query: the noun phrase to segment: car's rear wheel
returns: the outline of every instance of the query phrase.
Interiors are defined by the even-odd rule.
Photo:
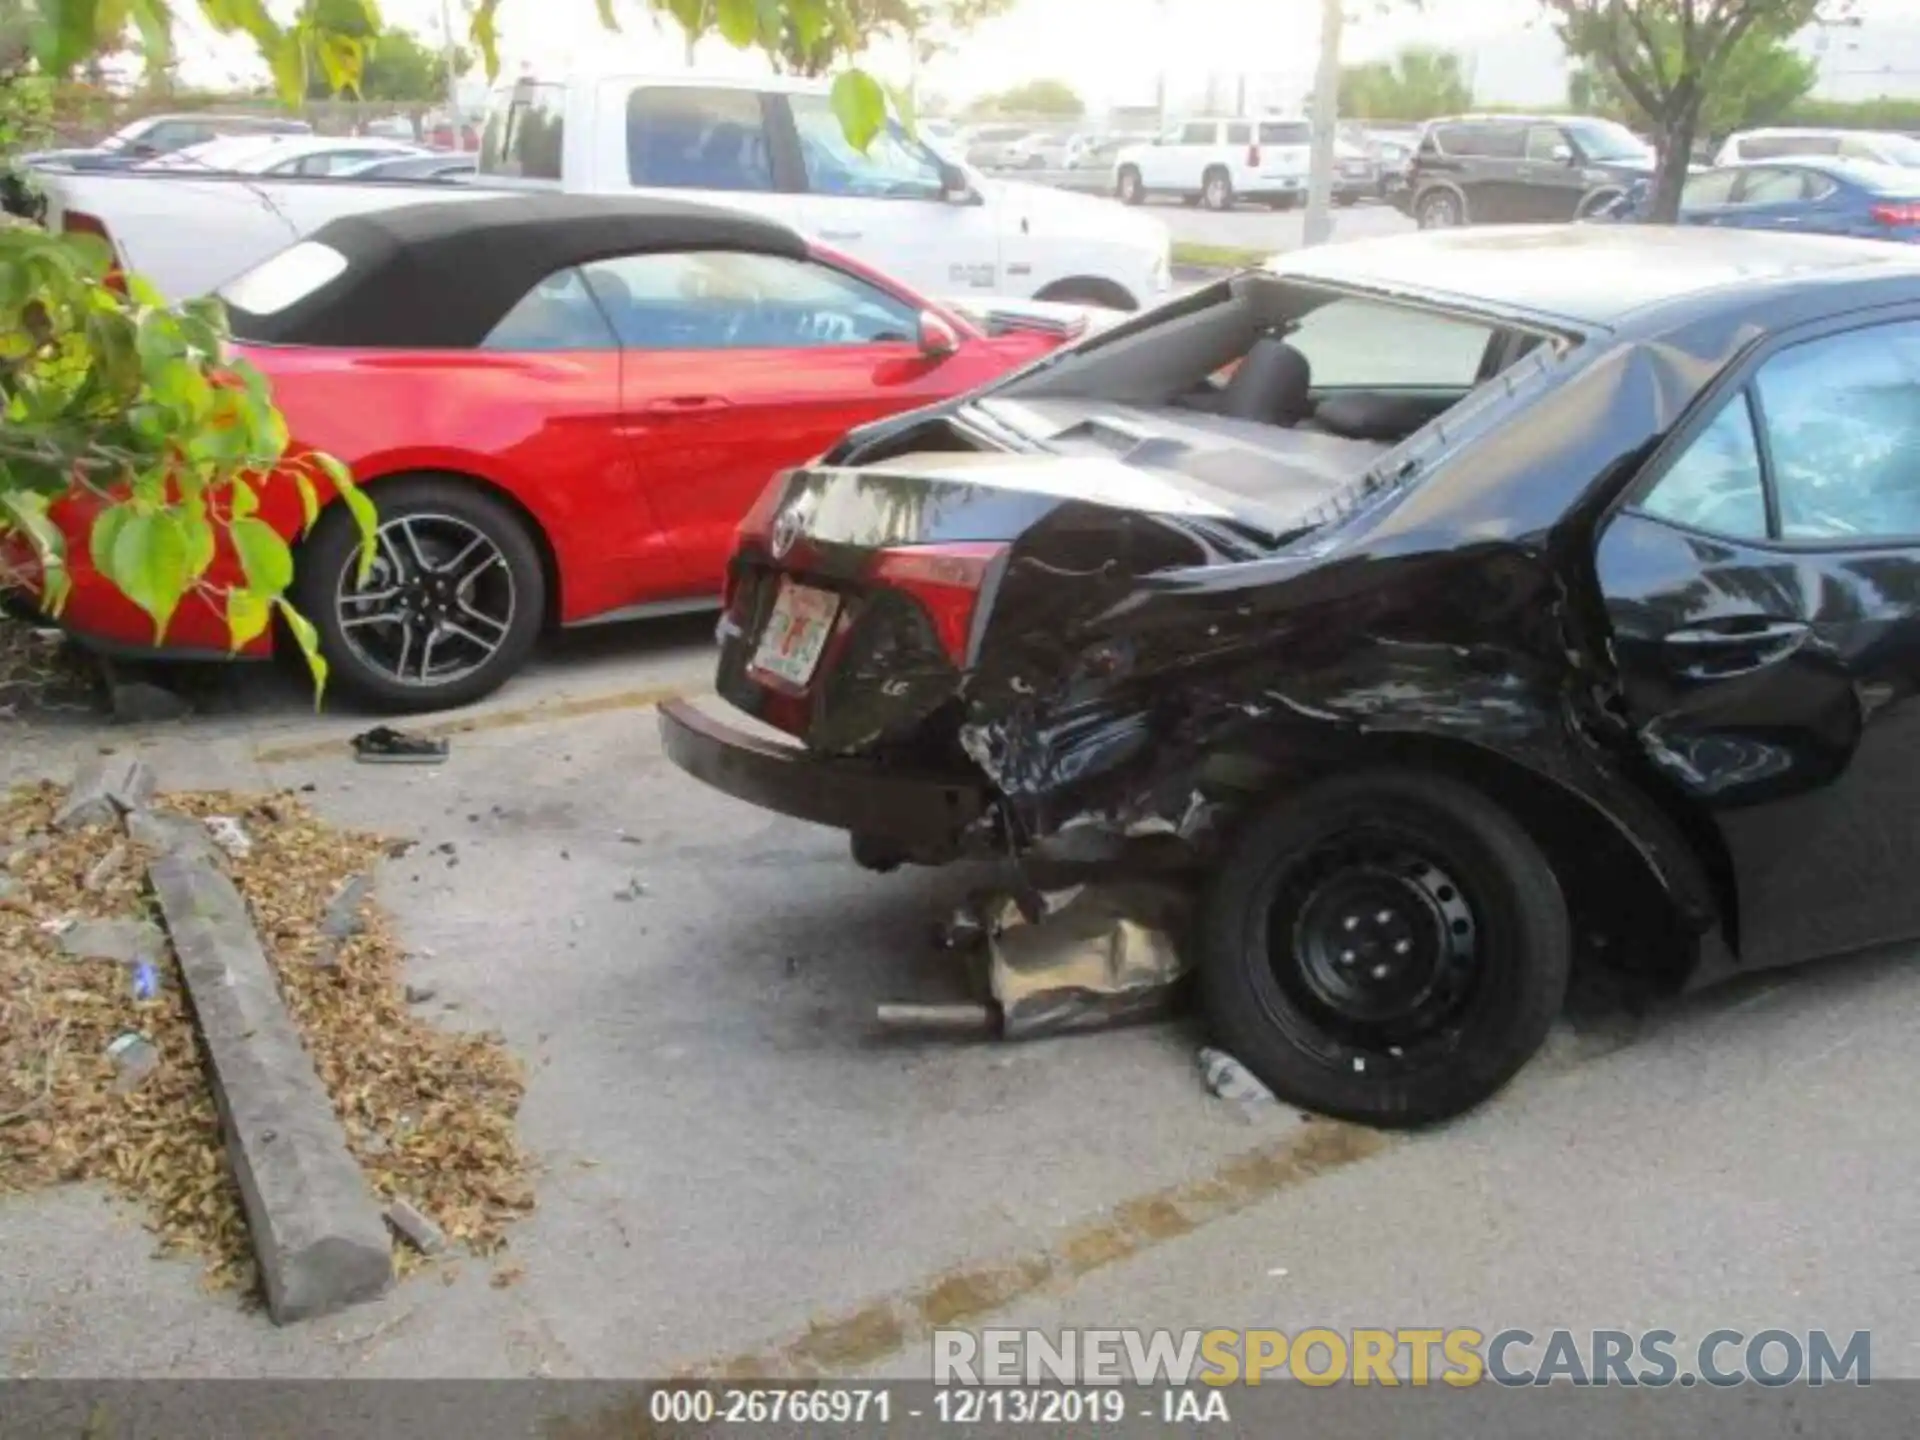
[[[1623,198],[1623,192],[1616,189],[1596,191],[1583,198],[1576,210],[1575,220],[1588,220],[1604,214],[1613,205]]]
[[[300,609],[315,626],[333,681],[360,700],[386,712],[422,712],[465,705],[495,690],[523,666],[545,620],[546,575],[541,553],[526,524],[510,507],[472,484],[448,477],[419,476],[386,481],[373,491],[379,525],[374,562],[363,584],[359,574],[360,536],[343,505],[327,510],[299,555],[295,586]]]
[[[1519,822],[1479,792],[1442,776],[1382,769],[1330,780],[1288,797],[1254,820],[1236,842],[1203,898],[1198,959],[1204,1007],[1214,1036],[1285,1100],[1325,1114],[1382,1126],[1409,1126],[1452,1117],[1495,1093],[1542,1044],[1564,1000],[1570,965],[1569,920],[1553,869]]]
[[[1464,199],[1459,193],[1447,188],[1436,188],[1422,195],[1415,206],[1415,218],[1420,229],[1456,228],[1467,223],[1467,211]]]
[[[1225,170],[1217,167],[1208,171],[1203,179],[1202,201],[1208,209],[1218,212],[1230,211],[1236,203],[1232,180]]]
[[[1117,196],[1124,204],[1137,206],[1143,202],[1145,194],[1140,173],[1134,166],[1124,166],[1119,172],[1117,182]]]

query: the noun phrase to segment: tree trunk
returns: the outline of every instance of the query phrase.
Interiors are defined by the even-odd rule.
[[[1659,137],[1659,159],[1650,218],[1657,223],[1670,224],[1678,222],[1682,193],[1688,178],[1699,117],[1699,106],[1695,104],[1686,107],[1668,119]]]

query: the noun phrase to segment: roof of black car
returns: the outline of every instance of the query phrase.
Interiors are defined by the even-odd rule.
[[[807,242],[786,226],[741,212],[662,199],[535,194],[501,197],[456,192],[437,202],[407,205],[334,219],[306,239],[344,255],[348,263],[339,275],[282,309],[262,316],[229,304],[235,338],[258,343],[351,348],[465,348],[477,345],[538,281],[564,268],[618,255],[691,249],[735,250],[804,258]]]
[[[1886,280],[1920,281],[1920,257],[1905,247],[1870,241],[1704,227],[1598,224],[1452,229],[1321,246],[1277,257],[1267,267],[1292,279],[1320,280],[1336,285],[1407,293],[1564,321],[1586,328],[1614,328],[1629,317],[1672,302],[1721,296],[1730,308],[1755,306],[1760,294],[1783,284]]]

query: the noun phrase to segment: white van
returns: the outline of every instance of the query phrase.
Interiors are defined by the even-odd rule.
[[[1727,139],[1713,161],[1716,166],[1800,156],[1829,156],[1909,168],[1920,166],[1920,142],[1899,133],[1807,128],[1769,128],[1736,133]]]
[[[847,141],[824,83],[781,79],[734,80],[681,74],[673,76],[572,76],[562,80],[524,78],[496,88],[483,132],[478,181],[483,186],[539,184],[575,193],[668,192],[766,214],[930,295],[985,293],[1133,309],[1157,301],[1170,291],[1170,237],[1165,226],[1096,197],[992,179],[941,155],[891,121],[863,155]]]

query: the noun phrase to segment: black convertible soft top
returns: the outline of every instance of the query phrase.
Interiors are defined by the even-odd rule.
[[[335,219],[305,238],[337,252],[348,261],[343,272],[273,313],[255,314],[227,299],[233,335],[242,342],[346,348],[466,348],[475,346],[538,281],[560,269],[616,255],[691,249],[746,251],[800,258],[809,253],[801,236],[777,222],[730,210],[658,199],[537,194],[409,205]]]

